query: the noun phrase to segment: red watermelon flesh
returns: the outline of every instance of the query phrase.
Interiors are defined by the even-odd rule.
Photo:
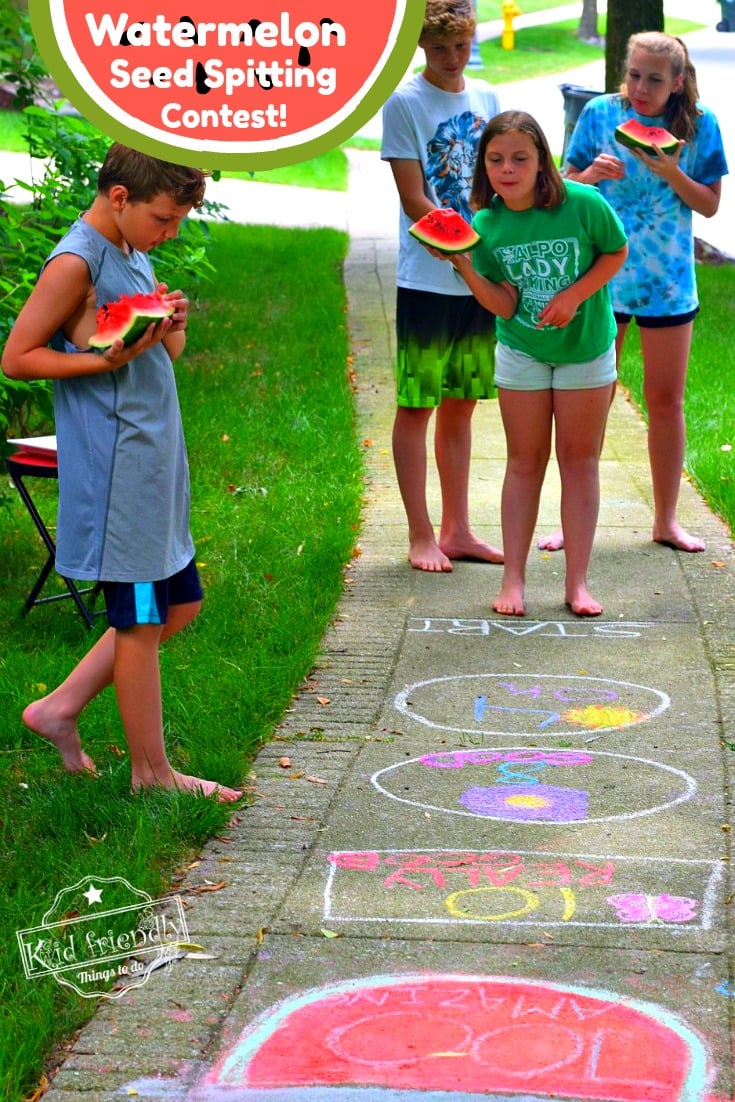
[[[409,233],[423,244],[431,246],[441,252],[452,253],[464,252],[473,248],[479,243],[480,237],[458,212],[451,208],[438,208],[429,212],[416,222],[409,229]]]
[[[89,347],[103,350],[110,347],[115,341],[121,339],[125,345],[130,345],[140,338],[150,325],[172,315],[175,308],[171,303],[158,294],[148,294],[124,295],[117,301],[100,306],[96,314],[97,331],[89,340]]]
[[[650,127],[632,118],[615,128],[614,134],[615,140],[631,149],[640,149],[650,154],[654,153],[654,145],[659,147],[664,153],[673,153],[680,142],[667,130],[661,127]]]

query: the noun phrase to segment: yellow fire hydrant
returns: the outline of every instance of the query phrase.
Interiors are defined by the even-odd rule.
[[[510,50],[514,48],[514,34],[513,21],[515,17],[521,14],[521,10],[513,0],[503,0],[502,6],[503,24],[503,28],[501,42],[502,48]]]

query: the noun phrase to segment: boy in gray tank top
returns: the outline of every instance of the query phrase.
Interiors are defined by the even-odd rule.
[[[159,658],[160,644],[191,621],[199,611],[202,599],[189,524],[189,473],[172,361],[184,351],[188,304],[183,292],[156,283],[147,253],[158,244],[176,236],[183,218],[204,200],[205,172],[160,161],[116,143],[110,149],[100,172],[96,198],[52,251],[10,334],[2,358],[2,369],[10,379],[53,379],[59,477],[56,569],[65,577],[102,582],[110,626],[58,688],[27,706],[22,717],[26,727],[55,744],[68,771],[94,770],[94,764],[81,747],[77,721],[84,707],[107,686],[113,683],[130,752],[133,790],[154,786],[214,795],[221,801],[236,801],[242,793],[217,783],[177,772],[168,761],[163,736]],[[174,311],[127,348],[120,339],[104,351],[90,348],[99,306],[136,293],[161,293]]]

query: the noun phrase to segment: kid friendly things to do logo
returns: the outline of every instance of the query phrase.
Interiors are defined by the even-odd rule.
[[[123,877],[99,878],[89,876],[59,892],[38,926],[16,932],[25,975],[30,980],[51,976],[84,998],[119,998],[127,991],[146,982],[153,970],[181,956],[187,948],[198,948],[190,944],[181,900],[177,897],[156,901],[147,893],[134,888]]]
[[[263,169],[294,163],[324,152],[352,135],[377,112],[408,69],[422,26],[424,4],[413,0],[373,0],[368,4],[343,0],[289,0],[254,0],[252,10],[233,0],[208,0],[205,17],[201,6],[182,16],[179,0],[140,6],[113,0],[30,0],[29,9],[38,49],[63,94],[95,126],[118,141],[165,160],[209,168]]]

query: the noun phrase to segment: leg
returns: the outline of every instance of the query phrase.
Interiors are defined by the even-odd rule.
[[[439,548],[428,511],[426,499],[427,461],[426,435],[429,421],[433,412],[433,408],[411,408],[399,406],[396,411],[392,439],[393,455],[399,487],[407,517],[409,532],[409,560],[413,568],[431,572],[449,572],[453,568],[448,558]]]
[[[138,649],[137,658],[147,658],[147,677],[142,674],[143,667],[134,667],[129,663],[137,656],[131,641],[121,639],[129,632],[108,628],[59,687],[51,693],[27,706],[23,714],[23,721],[30,730],[53,743],[60,752],[64,764],[68,771],[94,770],[94,762],[82,751],[78,730],[78,719],[85,706],[114,681],[120,702],[119,684],[123,694],[120,710],[130,749],[134,788],[145,784],[146,769],[152,767],[175,781],[165,786],[200,790],[207,794],[215,791],[221,800],[236,800],[240,794],[231,789],[174,772],[165,760],[165,749],[161,760],[162,732],[158,662],[159,645],[190,623],[198,613],[201,601],[170,606],[166,625],[141,625],[150,632],[150,638],[146,637],[146,647]],[[137,727],[136,706],[143,719],[158,715],[158,736],[149,728],[144,732]],[[155,653],[155,675],[150,659]]]
[[[552,417],[552,390],[520,391],[499,388],[500,407],[507,443],[507,463],[501,498],[501,510],[505,560],[505,566],[500,593],[493,604],[494,611],[504,615],[521,616],[525,614],[524,596],[526,564],[537,516],[541,489],[550,453]]]
[[[60,685],[50,693],[28,705],[22,715],[23,722],[30,730],[53,743],[58,749],[65,767],[69,771],[95,770],[94,763],[82,749],[77,725],[79,716],[84,707],[112,682],[115,629],[108,628]]]
[[[604,608],[589,595],[587,574],[599,509],[599,461],[609,406],[609,385],[596,388],[554,392],[554,410],[557,458],[560,470],[562,490],[561,513],[566,561],[565,601],[576,615],[598,616]]]
[[[30,730],[53,743],[59,751],[66,769],[72,772],[95,769],[94,763],[82,749],[78,729],[79,716],[88,703],[112,683],[117,629],[108,628],[60,685],[48,695],[28,704],[21,718]],[[161,634],[162,641],[179,631],[194,618],[200,607],[196,605],[171,606],[167,623]]]
[[[435,435],[435,452],[441,487],[442,501],[442,518],[439,546],[448,559],[468,559],[500,564],[503,560],[503,552],[475,536],[469,526],[469,473],[472,441],[471,420],[476,404],[475,400],[444,398],[437,412]]]
[[[564,535],[561,527],[552,533],[541,538],[538,542],[539,549],[551,551],[561,550],[564,546]],[[629,322],[618,322],[617,327],[615,346],[616,363],[620,364],[623,346]],[[609,402],[611,407],[615,397],[617,384],[613,382],[610,386],[610,395]],[[604,435],[600,447],[600,454],[604,443]]]
[[[548,534],[541,537],[538,541],[537,545],[539,549],[553,552],[564,548],[564,535],[563,528],[562,526]],[[610,388],[609,407],[611,407],[616,393],[616,383],[611,383]],[[600,446],[600,454],[601,454],[604,443],[604,434]]]
[[[160,644],[164,637],[162,626],[154,624],[142,624],[116,632],[114,655],[114,685],[131,759],[131,782],[133,790],[149,787],[188,791],[208,796],[215,795],[222,802],[232,802],[240,798],[240,792],[203,779],[183,774],[173,769],[168,759],[164,742],[159,657]],[[168,618],[189,623],[200,607],[198,603],[190,605],[171,606]]]
[[[683,529],[675,518],[684,460],[686,434],[684,412],[684,393],[693,326],[691,322],[686,325],[658,329],[644,328],[640,329],[644,368],[644,392],[649,421],[648,442],[652,479],[654,506],[653,540],[674,548],[690,552],[704,551],[705,543]]]

